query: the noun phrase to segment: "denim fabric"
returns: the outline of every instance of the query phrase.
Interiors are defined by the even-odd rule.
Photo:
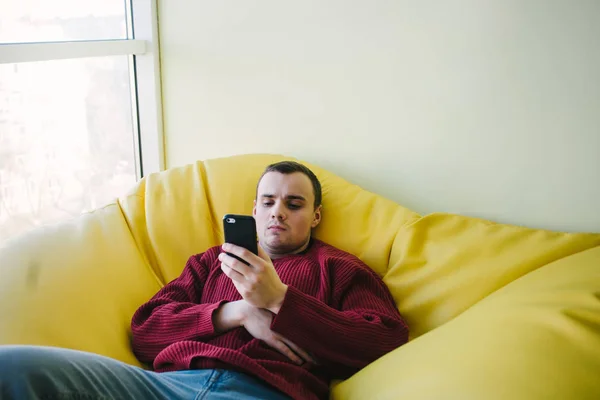
[[[239,372],[224,370],[193,370],[159,373],[138,368],[107,357],[85,352],[49,347],[31,346],[0,346],[0,400],[45,399],[88,399],[92,400],[135,399],[151,400],[156,399],[197,399],[236,400],[258,399],[273,400],[290,399],[285,394],[255,378]]]

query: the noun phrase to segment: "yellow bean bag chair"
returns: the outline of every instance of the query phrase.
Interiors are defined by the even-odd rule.
[[[411,341],[368,366],[354,376],[332,385],[332,399],[600,399],[600,235],[563,233],[524,228],[450,214],[419,215],[391,201],[364,190],[316,166],[308,164],[323,182],[324,221],[315,232],[316,237],[357,255],[382,276],[411,329]],[[188,257],[223,242],[221,218],[225,213],[250,213],[257,180],[266,165],[285,158],[271,155],[248,155],[210,160],[148,176],[117,201],[71,221],[38,229],[6,243],[0,250],[0,344],[34,344],[58,346],[98,353],[140,366],[130,349],[129,326],[132,313],[164,284],[180,274]]]

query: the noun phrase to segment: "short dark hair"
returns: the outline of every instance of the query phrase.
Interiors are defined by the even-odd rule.
[[[290,174],[298,172],[307,176],[310,180],[313,188],[314,198],[314,209],[321,205],[322,199],[322,190],[320,182],[314,173],[307,167],[297,162],[291,161],[282,161],[280,162],[274,163],[267,166],[258,181],[257,186],[257,197],[258,195],[258,186],[264,175],[270,172],[277,172],[283,174]]]

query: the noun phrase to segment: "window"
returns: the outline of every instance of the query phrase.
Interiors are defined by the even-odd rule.
[[[40,0],[0,0],[0,145],[0,243],[33,227],[71,217],[106,204],[123,193],[143,175],[163,169],[161,113],[156,22],[156,2],[141,0],[58,0],[51,2]]]
[[[84,40],[96,40],[127,39],[127,8],[123,0],[57,0],[53,1],[41,0],[0,0],[0,8],[2,12],[0,16],[0,43],[48,42]]]

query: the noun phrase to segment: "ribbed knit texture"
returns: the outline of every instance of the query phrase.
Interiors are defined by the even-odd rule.
[[[345,379],[386,353],[407,342],[408,328],[396,308],[388,289],[377,275],[356,257],[317,240],[313,240],[305,254],[289,255],[272,261],[281,280],[289,287],[280,311],[274,318],[271,329],[290,340],[312,355],[319,363],[299,366],[263,342],[254,338],[242,327],[220,334],[215,333],[211,315],[222,303],[242,299],[230,279],[222,273],[218,259],[221,247],[215,247],[189,259],[182,274],[164,287],[148,302],[139,308],[132,318],[133,348],[136,355],[143,362],[153,363],[154,369],[159,372],[187,369],[210,368],[234,369],[257,377],[296,399],[328,399],[330,379]]]

